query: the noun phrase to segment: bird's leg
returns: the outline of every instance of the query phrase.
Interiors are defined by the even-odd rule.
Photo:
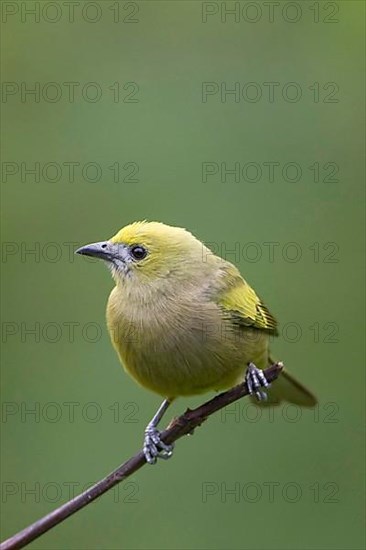
[[[150,464],[155,464],[158,458],[169,459],[172,455],[174,445],[169,445],[161,441],[161,436],[157,426],[171,403],[172,400],[165,399],[148,425],[145,430],[145,434],[143,450],[145,455],[146,461]]]
[[[245,379],[250,394],[255,395],[258,401],[262,401],[267,399],[267,395],[265,391],[261,391],[260,387],[269,387],[270,385],[266,379],[264,374],[262,370],[257,368],[253,363],[249,363],[246,372]]]

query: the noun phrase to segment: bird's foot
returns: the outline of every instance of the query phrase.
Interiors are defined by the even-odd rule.
[[[146,460],[150,464],[155,464],[158,458],[167,459],[171,457],[173,453],[174,444],[170,445],[165,443],[161,440],[161,434],[158,429],[154,426],[148,425],[145,431],[145,434],[143,450]]]
[[[262,401],[267,400],[267,396],[266,392],[261,390],[262,387],[266,388],[270,386],[269,382],[266,379],[264,374],[262,370],[257,368],[253,363],[249,363],[246,372],[245,379],[250,394],[255,395],[258,401]]]

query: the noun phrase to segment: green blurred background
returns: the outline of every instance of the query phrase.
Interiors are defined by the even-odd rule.
[[[128,222],[144,218],[184,226],[235,262],[281,322],[282,332],[272,349],[320,397],[317,411],[300,411],[288,406],[260,414],[245,401],[214,417],[192,437],[178,442],[173,460],[140,470],[128,485],[106,495],[30,545],[36,549],[316,549],[364,547],[364,364],[363,223],[364,201],[363,142],[364,3],[360,2],[280,2],[271,21],[266,3],[181,1],[101,2],[75,4],[74,22],[65,3],[3,2],[2,197],[3,276],[2,281],[2,539],[50,511],[115,467],[140,447],[144,429],[160,399],[137,386],[121,369],[104,326],[104,309],[113,282],[103,266],[69,252],[84,243],[106,239]],[[202,402],[203,397],[177,401],[170,416]],[[220,163],[244,169],[238,178],[222,172]],[[21,94],[22,86],[33,87],[39,82],[40,97]],[[240,97],[220,95],[221,86],[231,90],[238,81]],[[278,162],[273,182],[268,176],[268,162]],[[39,162],[40,180],[23,170],[33,167]],[[67,82],[75,82],[75,97],[69,100]],[[202,178],[202,162],[216,173]],[[202,98],[204,83],[210,82],[212,94]],[[269,82],[275,82],[273,102],[269,100]],[[76,162],[74,178],[69,177],[68,166]],[[237,15],[224,14],[234,7]],[[25,10],[40,9],[34,16]]]

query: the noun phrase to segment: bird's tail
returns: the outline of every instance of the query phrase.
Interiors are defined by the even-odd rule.
[[[268,398],[263,404],[266,405],[278,405],[284,401],[292,403],[302,407],[313,407],[317,404],[317,400],[313,393],[294,377],[285,369],[283,369],[278,379],[272,383],[270,388],[266,391]],[[270,364],[274,364],[270,358]]]

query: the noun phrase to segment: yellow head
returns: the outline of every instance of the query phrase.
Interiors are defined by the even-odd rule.
[[[101,258],[107,263],[117,284],[142,282],[146,284],[164,280],[177,280],[182,281],[191,278],[196,274],[202,276],[202,267],[212,254],[205,246],[190,233],[182,228],[169,226],[159,222],[151,222],[144,221],[133,223],[123,228],[108,241],[90,244],[79,249],[75,253]]]

